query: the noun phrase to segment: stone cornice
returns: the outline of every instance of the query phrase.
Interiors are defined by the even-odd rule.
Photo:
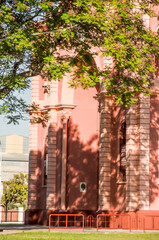
[[[57,104],[55,105],[50,105],[44,106],[45,110],[49,111],[54,110],[56,111],[58,115],[62,118],[63,122],[67,120],[71,116],[71,112],[76,106],[76,104]]]
[[[48,105],[44,106],[44,110],[50,110],[54,109],[58,111],[65,110],[63,109],[67,110],[65,109],[72,110],[78,105],[74,104],[57,104],[55,105]]]

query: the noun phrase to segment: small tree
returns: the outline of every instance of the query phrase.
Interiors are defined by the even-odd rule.
[[[27,200],[28,194],[28,175],[26,174],[21,173],[18,175],[19,174],[15,174],[13,178],[8,181],[4,181],[3,184],[3,193],[2,197],[1,202],[5,207],[6,213],[6,222],[7,220],[7,213],[10,203],[13,207],[16,204],[24,205],[26,200]]]

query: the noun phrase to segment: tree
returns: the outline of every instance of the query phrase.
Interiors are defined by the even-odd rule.
[[[63,1],[51,0],[1,0],[0,24],[0,52],[1,58],[0,62],[1,66],[0,81],[0,97],[3,101],[1,108],[1,113],[8,112],[10,120],[14,122],[23,117],[22,112],[27,107],[23,100],[14,95],[15,91],[22,91],[29,87],[30,77],[39,74],[46,79],[50,80],[60,80],[64,74],[74,68],[73,77],[70,83],[71,87],[76,87],[80,85],[84,88],[89,87],[93,87],[102,81],[105,86],[107,95],[114,96],[117,102],[128,105],[135,101],[136,94],[141,93],[149,94],[152,86],[155,75],[155,70],[154,57],[158,57],[158,49],[159,43],[158,36],[150,31],[144,24],[143,17],[146,14],[153,17],[152,5],[159,5],[159,0],[67,0]],[[112,62],[112,67],[108,64],[103,71],[93,66],[93,58],[98,52],[92,50],[94,47],[104,55],[102,56],[111,58]],[[59,49],[67,50],[65,55],[59,55]],[[74,55],[67,54],[70,50],[74,52]],[[18,114],[15,112],[19,110]]]
[[[7,181],[4,181],[3,184],[3,193],[1,201],[1,203],[5,206],[6,212],[6,214],[9,206],[9,204],[12,204],[14,206],[16,205],[14,204],[25,205],[25,201],[27,200],[28,196],[28,175],[26,174],[21,173],[18,175],[19,174],[15,174],[13,178]]]

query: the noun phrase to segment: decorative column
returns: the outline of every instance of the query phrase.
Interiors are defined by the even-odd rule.
[[[112,115],[111,117],[112,111],[112,99],[109,97],[105,96],[105,94],[101,93],[97,98],[99,101],[100,122],[100,134],[99,139],[100,137],[99,146],[99,210],[110,210],[110,192],[111,172],[111,121]]]
[[[142,93],[139,97],[138,102],[134,104],[127,109],[126,122],[127,129],[126,138],[127,139],[126,144],[127,173],[126,175],[127,183],[127,190],[126,194],[127,200],[127,211],[144,210],[149,210],[149,167],[150,151],[149,147],[150,143],[150,96],[144,96]]]
[[[65,211],[66,209],[66,179],[67,163],[67,124],[69,116],[62,115],[64,116],[62,116],[63,126],[62,143],[62,167],[61,184],[61,210]]]
[[[142,93],[140,96],[140,130],[140,150],[139,175],[139,210],[149,210],[149,171],[150,151],[150,125],[150,96],[144,96]]]
[[[126,210],[129,211],[134,211],[138,209],[138,192],[139,188],[138,184],[139,176],[139,160],[140,156],[139,145],[139,103],[137,102],[138,103],[131,105],[128,109],[127,107],[126,118],[126,160],[127,164],[126,173],[126,180],[127,184],[126,189]]]
[[[29,175],[28,180],[29,178],[28,187],[28,209],[36,209],[37,207],[37,180],[38,176],[37,169],[38,148],[38,124],[36,123],[30,123],[29,134]],[[38,103],[39,99],[39,92],[40,84],[39,86],[40,78],[41,77],[37,76],[32,78],[32,102],[34,102]],[[31,113],[31,115],[30,119],[32,119],[33,116],[34,118],[34,113]]]
[[[55,105],[58,103],[58,81],[51,81],[49,84],[48,98],[47,98],[45,107],[43,108],[49,111],[50,119],[48,125],[48,169],[47,182],[46,201],[46,209],[53,210],[55,210],[56,200],[56,170],[57,152],[56,154],[57,148],[57,113]]]
[[[37,191],[36,192],[37,176],[36,169],[37,165],[38,149],[38,124],[30,124],[29,137],[29,175],[28,180],[29,178],[28,187],[28,209],[36,209]]]
[[[48,135],[48,167],[47,186],[47,195],[46,208],[48,209],[55,210],[56,192],[56,151],[57,147],[56,144],[56,140],[57,128],[56,130],[57,122],[57,114],[56,109],[50,109],[50,113],[51,117],[49,122]]]
[[[62,163],[61,180],[61,211],[65,211],[67,207],[66,204],[66,184],[67,178],[66,180],[67,164],[67,140],[68,142],[67,135],[67,126],[68,120],[71,115],[71,110],[72,110],[77,106],[74,104],[59,104],[55,106],[56,110],[57,111],[59,115],[62,120],[63,125],[62,140]]]

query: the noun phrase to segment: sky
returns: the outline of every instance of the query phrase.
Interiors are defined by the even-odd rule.
[[[5,135],[10,135],[15,134],[24,136],[29,137],[29,119],[26,121],[19,121],[19,124],[17,125],[11,124],[7,124],[7,120],[8,121],[5,116],[6,115],[0,115],[0,136]],[[22,97],[26,100],[27,103],[30,103],[31,95],[31,91],[29,88],[23,95]]]

